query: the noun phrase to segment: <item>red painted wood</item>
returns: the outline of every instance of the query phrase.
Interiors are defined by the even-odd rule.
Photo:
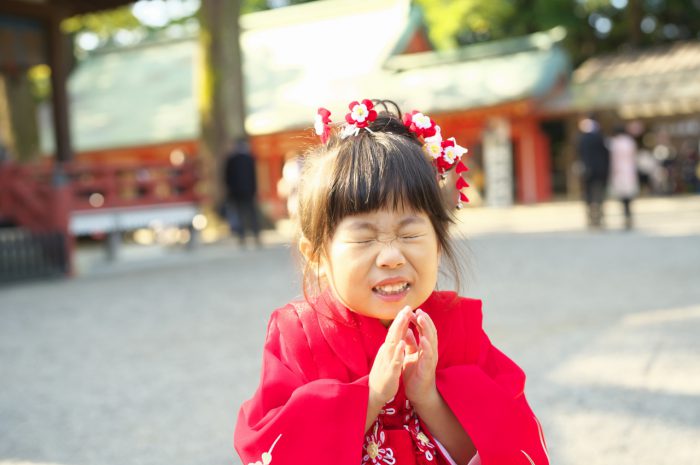
[[[189,160],[177,166],[161,161],[145,161],[134,163],[95,164],[75,161],[62,165],[68,183],[61,187],[52,186],[53,166],[49,164],[20,165],[6,164],[0,168],[0,214],[29,229],[38,231],[53,230],[67,230],[70,212],[106,210],[117,208],[158,206],[179,203],[198,203],[202,200],[195,189],[199,180],[199,163],[195,160]]]

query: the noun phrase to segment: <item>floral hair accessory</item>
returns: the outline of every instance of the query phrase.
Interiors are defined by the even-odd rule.
[[[461,191],[470,185],[462,178],[461,174],[469,170],[461,160],[462,156],[469,151],[465,148],[458,145],[454,137],[443,139],[441,129],[429,116],[415,110],[404,115],[403,121],[405,126],[419,138],[423,138],[423,151],[432,158],[442,181],[446,180],[446,172],[455,167],[455,171],[457,174],[456,189],[458,193],[457,208],[462,209],[462,202],[469,202],[467,196]]]
[[[360,103],[354,101],[349,104],[350,113],[346,114],[345,120],[350,124],[353,124],[359,128],[363,128],[366,127],[377,118],[377,113],[374,109],[373,103],[369,99],[365,99]]]
[[[350,113],[346,114],[345,118],[348,124],[343,130],[340,137],[344,139],[352,135],[357,135],[362,127],[369,131],[368,125],[377,118],[377,113],[371,100],[365,99],[360,102],[354,101],[349,104]]]
[[[415,110],[404,115],[404,124],[419,137],[429,138],[435,136],[439,128],[431,118]]]
[[[330,111],[322,107],[320,107],[317,112],[314,126],[315,128],[316,135],[320,136],[323,144],[327,143],[330,135],[330,129],[329,124],[331,123],[330,116]]]
[[[403,124],[420,140],[422,139],[424,152],[430,157],[437,170],[442,184],[446,178],[446,173],[454,168],[457,175],[456,188],[458,193],[457,208],[462,208],[462,202],[469,202],[468,197],[461,191],[470,185],[462,177],[462,173],[468,171],[468,167],[462,162],[462,156],[469,151],[458,144],[453,136],[444,140],[440,127],[428,116],[416,110],[403,115]],[[371,132],[368,125],[377,119],[378,115],[371,100],[364,99],[360,102],[354,101],[349,104],[350,112],[345,115],[346,124],[339,135],[343,139],[358,135],[361,128]],[[330,134],[330,111],[322,107],[317,112],[315,123],[315,131],[324,144],[328,142]]]

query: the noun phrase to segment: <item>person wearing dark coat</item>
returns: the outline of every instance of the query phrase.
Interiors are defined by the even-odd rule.
[[[580,133],[577,143],[577,151],[582,169],[582,175],[584,199],[587,205],[588,221],[589,227],[597,228],[602,226],[603,216],[602,204],[605,198],[609,171],[609,151],[606,145],[598,123],[591,116],[580,121],[579,126]]]
[[[227,200],[227,217],[232,233],[237,234],[241,245],[245,245],[246,230],[250,230],[254,237],[256,245],[260,246],[260,231],[257,213],[256,195],[257,191],[257,183],[255,161],[251,152],[249,142],[245,139],[241,139],[236,142],[235,147],[227,157],[225,165],[225,181]]]

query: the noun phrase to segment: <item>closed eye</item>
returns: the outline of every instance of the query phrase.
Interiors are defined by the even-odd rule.
[[[367,239],[369,240],[350,241],[349,242],[349,243],[356,244],[369,244],[374,242],[376,240],[372,239]]]

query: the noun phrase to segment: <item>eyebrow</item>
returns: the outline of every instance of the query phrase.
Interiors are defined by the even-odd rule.
[[[374,232],[378,231],[378,229],[374,223],[368,221],[356,220],[349,224],[347,228],[354,231],[361,230],[368,230]],[[417,216],[409,216],[402,219],[398,224],[399,228],[405,227],[410,224],[425,224],[425,219]]]
[[[425,224],[426,220],[424,218],[416,216],[410,216],[401,220],[399,224],[399,227],[403,227],[407,225],[415,223],[420,224]]]

